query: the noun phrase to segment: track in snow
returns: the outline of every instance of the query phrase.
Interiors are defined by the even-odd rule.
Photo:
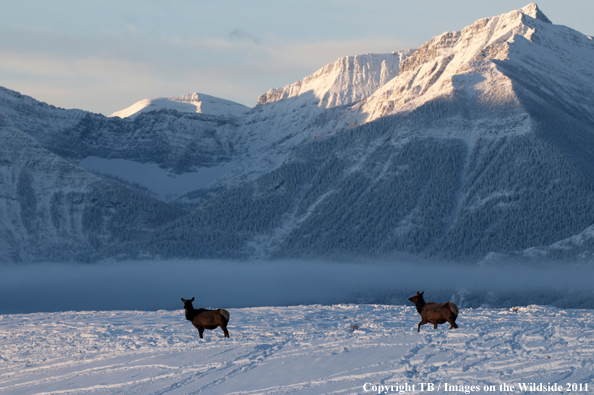
[[[199,340],[197,330],[184,318],[183,311],[101,311],[0,315],[0,394],[19,394],[139,393],[146,394],[239,394],[286,393],[331,394],[364,393],[363,384],[413,384],[422,382],[476,385],[525,382],[564,383],[588,383],[590,390],[594,390],[594,312],[589,310],[564,310],[551,307],[531,306],[512,311],[505,309],[462,309],[458,319],[459,329],[450,331],[443,324],[434,331],[431,325],[422,326],[420,333],[415,332],[419,317],[413,306],[365,305],[304,306],[231,309],[230,338],[224,340],[222,330],[206,331],[204,340]],[[353,324],[360,328],[353,331]]]

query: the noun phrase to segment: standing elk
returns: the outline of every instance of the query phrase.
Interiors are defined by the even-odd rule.
[[[219,326],[222,328],[225,337],[230,337],[227,327],[230,317],[230,313],[224,309],[211,310],[203,309],[195,309],[192,304],[194,297],[189,300],[181,299],[184,304],[185,316],[187,320],[191,321],[194,326],[198,329],[200,338],[203,338],[204,329],[212,330]]]
[[[409,298],[408,300],[415,304],[417,310],[421,317],[421,321],[418,325],[418,332],[420,332],[420,326],[431,322],[436,330],[438,324],[443,324],[448,321],[451,325],[449,329],[458,328],[458,326],[455,322],[459,311],[458,307],[452,302],[442,303],[436,303],[432,302],[426,303],[423,298],[424,291],[420,293],[417,290],[417,294]]]

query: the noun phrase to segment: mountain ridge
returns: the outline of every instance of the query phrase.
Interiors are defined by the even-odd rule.
[[[56,109],[0,90],[0,128],[16,128],[37,141],[58,160],[66,160],[74,166],[93,163],[108,170],[110,161],[158,167],[172,178],[205,173],[213,179],[174,201],[164,201],[157,219],[139,222],[138,237],[117,238],[88,254],[94,258],[150,256],[193,258],[296,258],[412,255],[426,258],[479,261],[489,256],[557,256],[563,247],[570,257],[591,256],[592,243],[577,241],[590,237],[594,216],[594,44],[591,38],[564,26],[554,25],[534,3],[521,9],[479,20],[458,32],[448,32],[432,38],[416,50],[344,57],[296,83],[270,90],[259,98],[259,104],[237,115],[196,113],[195,101],[208,95],[187,95],[169,99],[164,106],[144,107],[127,118],[110,118],[77,110]],[[40,182],[5,176],[4,188],[22,189],[23,199],[44,189]],[[15,210],[12,222],[26,234],[28,219]],[[12,171],[9,159],[0,158],[5,174]],[[79,174],[84,185],[93,177],[86,170]],[[19,244],[7,231],[4,243]],[[103,230],[106,235],[120,233],[115,228]],[[152,197],[142,204],[156,204]],[[181,103],[194,107],[175,107]]]
[[[398,74],[400,65],[414,50],[404,50],[387,54],[370,54],[342,57],[335,62],[327,65],[305,78],[285,87],[272,89],[258,98],[258,104],[261,105],[292,97],[296,97],[306,92],[312,91],[319,107],[325,109],[333,107],[351,104],[368,96]]]

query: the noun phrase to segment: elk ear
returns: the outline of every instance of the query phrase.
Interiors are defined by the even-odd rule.
[[[190,299],[190,302],[193,302],[195,298],[193,297],[194,298]]]
[[[420,293],[420,296],[423,296],[424,292],[424,291]]]
[[[187,301],[183,298],[181,298],[181,301],[185,303]]]

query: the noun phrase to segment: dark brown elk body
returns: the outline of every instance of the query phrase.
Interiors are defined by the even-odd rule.
[[[431,322],[436,330],[438,324],[443,324],[447,321],[451,325],[449,329],[458,328],[457,324],[455,322],[459,311],[457,306],[453,302],[441,303],[436,303],[432,302],[426,303],[423,298],[424,292],[419,293],[418,290],[416,295],[408,299],[415,304],[417,310],[421,316],[421,321],[418,325],[418,332],[420,332],[420,326]]]
[[[194,309],[192,303],[194,301],[194,297],[189,300],[181,299],[184,304],[185,316],[187,320],[191,321],[194,326],[198,329],[200,338],[203,338],[204,329],[212,330],[220,326],[224,332],[224,337],[229,337],[227,326],[230,316],[229,311],[222,309],[213,310],[201,309]]]

